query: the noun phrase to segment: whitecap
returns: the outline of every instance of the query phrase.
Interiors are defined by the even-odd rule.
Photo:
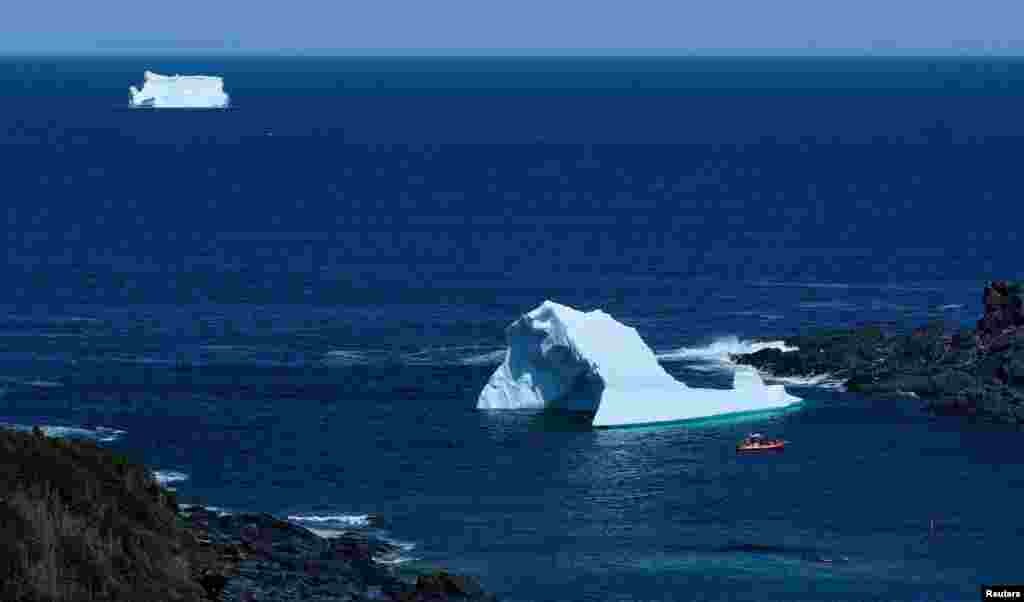
[[[294,522],[301,523],[330,524],[341,525],[349,527],[368,527],[370,524],[370,515],[366,514],[356,515],[350,515],[341,514],[337,515],[289,515],[287,519]]]
[[[324,539],[331,539],[340,537],[348,532],[344,530],[328,529],[308,528],[309,531],[320,537]]]
[[[374,557],[375,561],[382,564],[395,565],[417,560],[417,558],[407,555],[410,552],[416,547],[416,543],[402,541],[386,537],[380,537],[380,540],[396,548],[392,552],[378,555]]]
[[[762,375],[766,382],[771,382],[795,386],[804,386],[828,389],[843,389],[845,385],[843,379],[837,378],[829,374],[824,374],[804,376],[776,376],[762,372]]]
[[[331,364],[344,366],[351,365],[365,365],[371,363],[370,353],[363,350],[351,350],[339,349],[329,351],[324,354],[324,361]]]
[[[798,350],[797,347],[786,345],[784,341],[777,340],[771,341],[758,341],[744,340],[734,336],[726,336],[715,340],[707,345],[695,347],[684,347],[669,351],[656,353],[658,360],[663,362],[680,361],[695,361],[732,363],[729,356],[739,354],[748,354],[767,349],[777,349],[784,352]]]
[[[398,540],[386,537],[381,537],[380,539],[385,542],[401,550],[406,552],[410,551],[416,547],[415,543]]]
[[[965,306],[962,304],[946,304],[938,307],[937,309],[943,311],[947,311],[961,309]]]
[[[408,557],[399,555],[391,558],[385,557],[375,557],[374,559],[377,563],[389,565],[395,565],[410,562],[417,560],[417,558],[413,557]]]
[[[451,346],[427,347],[414,352],[405,353],[401,355],[402,363],[413,365],[430,365],[434,366],[455,365],[498,365],[504,360],[507,350],[504,346],[500,348],[478,345],[457,345]]]
[[[154,477],[160,485],[167,485],[176,482],[184,481],[189,479],[189,475],[182,472],[171,470],[158,470],[154,472]]]
[[[23,432],[31,432],[35,426],[39,426],[40,430],[48,437],[56,437],[89,439],[104,443],[115,441],[124,435],[126,431],[107,427],[97,427],[89,428],[77,426],[55,425],[32,425],[0,423],[0,428],[6,428]]]

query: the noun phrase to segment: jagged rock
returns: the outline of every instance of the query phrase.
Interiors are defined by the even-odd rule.
[[[28,434],[0,428],[0,599],[55,602],[87,600],[171,600],[199,602],[205,593],[192,571],[201,553],[175,519],[177,507],[173,497],[166,495],[146,468],[92,442],[47,437],[41,430]],[[46,577],[60,574],[59,582]]]
[[[982,344],[989,348],[992,340],[1004,333],[1009,329],[1024,325],[1024,301],[1021,296],[1021,286],[1017,283],[1010,283],[1003,281],[993,281],[985,287],[982,297],[984,308],[984,314],[977,323],[977,328]]]
[[[363,602],[368,600],[425,602],[429,600],[458,600],[466,602],[481,602],[495,599],[479,590],[479,585],[470,578],[447,574],[446,588],[454,584],[461,593],[444,590],[443,597],[434,590],[423,590],[399,578],[392,568],[374,559],[399,552],[397,547],[374,537],[357,533],[345,533],[335,538],[325,539],[304,528],[266,514],[240,514],[220,516],[204,508],[193,508],[184,516],[188,525],[212,541],[221,542],[217,556],[210,565],[233,567],[220,599],[226,602],[258,601],[289,602],[337,602],[342,599]]]
[[[937,412],[984,416],[994,420],[1024,423],[1019,408],[1024,400],[1024,306],[1021,285],[998,281],[987,284],[983,293],[985,311],[976,330],[961,330],[947,335],[940,324],[931,324],[902,333],[896,329],[884,330],[877,325],[809,333],[786,339],[786,344],[799,350],[784,352],[771,348],[752,354],[734,356],[734,360],[778,376],[803,376],[827,374],[845,380],[847,390],[864,394],[894,396],[904,393],[914,393],[926,400],[927,407]]]

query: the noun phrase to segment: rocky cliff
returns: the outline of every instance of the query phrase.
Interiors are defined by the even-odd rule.
[[[261,514],[222,515],[202,508],[179,508],[173,493],[160,487],[146,468],[91,442],[46,437],[42,432],[24,433],[0,429],[0,599],[6,602],[167,601],[324,602],[378,600],[397,602],[494,601],[473,579],[439,571],[401,578],[383,559],[396,550],[388,543],[354,533],[327,540],[301,527]]]

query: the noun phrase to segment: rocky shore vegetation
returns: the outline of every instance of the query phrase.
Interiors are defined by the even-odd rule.
[[[393,544],[351,531],[327,540],[301,527],[265,514],[226,514],[195,506],[178,506],[174,493],[161,487],[147,468],[91,442],[47,437],[38,429],[28,433],[0,429],[0,599],[11,602],[118,601],[333,602],[337,601],[444,602],[493,602],[497,598],[484,592],[474,579],[441,571],[402,576],[386,560],[398,552]]]

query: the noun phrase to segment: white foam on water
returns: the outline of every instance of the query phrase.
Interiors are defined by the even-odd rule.
[[[154,477],[160,485],[167,485],[171,483],[184,481],[189,479],[189,475],[180,471],[168,470],[158,470],[154,472]]]
[[[397,556],[392,558],[376,557],[373,559],[377,562],[381,564],[391,565],[395,565],[414,561],[419,560],[415,557]]]
[[[718,338],[708,344],[694,347],[684,347],[655,354],[660,362],[685,361],[694,361],[717,362],[731,364],[730,355],[755,353],[767,349],[777,349],[784,352],[798,350],[798,347],[790,346],[779,340],[771,341],[754,341],[741,339],[736,336],[731,335]]]
[[[330,539],[337,538],[347,533],[345,530],[327,529],[309,528],[307,527],[308,530],[313,533],[319,537],[326,539]]]
[[[288,515],[287,520],[299,523],[330,524],[341,525],[349,527],[366,527],[370,526],[370,515],[365,514],[355,515],[349,515],[342,514],[338,515]]]
[[[333,350],[325,353],[324,360],[332,364],[351,365],[356,365],[370,363],[364,352],[356,350]]]
[[[765,373],[761,373],[766,382],[773,382],[796,386],[804,386],[840,390],[844,388],[844,381],[829,374],[825,374],[805,376],[775,376]]]
[[[386,543],[397,548],[394,552],[374,557],[374,560],[382,564],[395,565],[417,560],[417,558],[406,554],[416,548],[416,543],[402,541],[386,537],[379,538]]]
[[[115,441],[123,436],[127,432],[117,429],[103,426],[89,428],[76,426],[54,425],[28,425],[22,424],[0,423],[0,428],[6,428],[23,432],[31,432],[35,426],[39,426],[40,430],[48,437],[56,437],[88,439],[103,443]]]
[[[381,540],[404,551],[410,551],[416,547],[416,544],[411,542],[407,542],[386,537],[382,537]]]
[[[490,347],[478,345],[456,345],[452,346],[428,347],[412,352],[402,354],[401,359],[402,363],[413,365],[499,365],[505,358],[506,348]]]

